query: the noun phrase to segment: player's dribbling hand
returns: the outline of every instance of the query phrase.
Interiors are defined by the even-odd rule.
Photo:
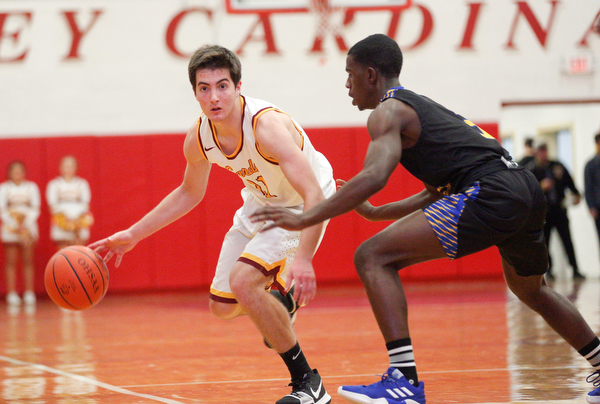
[[[129,231],[120,231],[107,238],[99,240],[87,246],[100,254],[103,251],[108,250],[107,255],[103,258],[106,263],[115,255],[116,255],[115,267],[119,267],[124,254],[134,248],[137,243]]]

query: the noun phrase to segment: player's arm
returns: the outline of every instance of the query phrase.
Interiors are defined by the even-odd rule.
[[[439,199],[441,195],[436,188],[425,184],[425,189],[418,193],[402,200],[379,206],[373,206],[370,202],[366,201],[354,209],[359,215],[370,221],[394,221],[404,217],[434,202]],[[341,180],[337,180],[340,186],[344,185],[345,181]]]
[[[89,247],[98,251],[109,250],[104,260],[108,261],[113,255],[117,255],[115,266],[119,267],[123,254],[131,250],[138,242],[185,215],[203,199],[207,185],[211,166],[198,149],[196,141],[196,124],[188,132],[184,144],[184,154],[187,162],[183,180],[181,184],[169,194],[154,208],[141,219],[126,230],[118,232],[109,237],[91,244]]]
[[[402,150],[401,133],[408,112],[405,103],[389,101],[381,104],[371,113],[367,125],[371,141],[369,145],[362,170],[345,184],[338,192],[312,209],[300,215],[294,215],[282,208],[268,207],[261,209],[251,216],[255,220],[274,220],[273,226],[279,226],[287,229],[296,230],[311,226],[354,209],[383,188],[400,160]]]
[[[258,120],[255,131],[255,136],[262,153],[276,160],[289,183],[298,193],[302,197],[304,204],[304,212],[312,208],[325,199],[319,183],[313,170],[298,144],[299,135],[290,117],[285,114],[274,111],[269,111],[262,115]],[[299,245],[290,272],[291,276],[296,282],[296,297],[300,304],[305,304],[314,297],[316,290],[316,282],[312,262],[323,227],[323,223],[318,223],[306,228],[301,232]],[[294,139],[294,131],[296,131],[297,140]]]
[[[600,13],[598,13],[598,14],[595,21],[593,25],[593,31],[597,33],[598,34],[600,34]]]

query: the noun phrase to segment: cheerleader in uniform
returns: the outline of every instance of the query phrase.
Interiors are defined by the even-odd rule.
[[[2,223],[1,232],[1,237],[5,252],[5,272],[7,287],[6,301],[10,306],[19,306],[22,301],[16,289],[16,271],[20,254],[22,266],[25,290],[22,300],[28,305],[33,305],[36,301],[34,289],[34,252],[38,237],[38,227],[37,222],[40,212],[40,194],[38,186],[34,183],[25,179],[26,171],[24,164],[19,161],[13,161],[8,168],[8,180],[0,185],[0,215]]]
[[[88,182],[76,175],[78,166],[77,160],[72,156],[65,156],[61,161],[59,169],[60,175],[49,182],[46,191],[46,197],[51,213],[51,222],[50,237],[55,243],[58,249],[71,245],[86,245],[90,235],[90,228],[93,223],[93,217],[89,210],[91,195]]]

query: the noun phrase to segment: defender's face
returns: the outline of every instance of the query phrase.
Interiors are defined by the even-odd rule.
[[[378,101],[373,105],[372,98],[373,98],[371,94],[373,90],[370,87],[368,80],[368,69],[364,66],[355,62],[352,55],[348,55],[346,61],[346,71],[348,75],[345,87],[349,89],[348,95],[352,98],[352,104],[358,107],[359,110],[376,108]]]
[[[204,113],[211,121],[216,122],[223,121],[230,117],[235,108],[239,108],[238,98],[240,95],[241,81],[235,86],[232,80],[228,69],[203,69],[196,72],[196,78],[195,97],[200,104],[201,108]]]

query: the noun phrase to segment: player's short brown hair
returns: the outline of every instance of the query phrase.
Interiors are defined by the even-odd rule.
[[[233,52],[228,49],[218,45],[205,45],[194,52],[189,61],[188,68],[189,79],[195,92],[196,82],[196,71],[204,69],[225,69],[229,70],[232,81],[237,86],[241,79],[241,63],[238,57]]]

